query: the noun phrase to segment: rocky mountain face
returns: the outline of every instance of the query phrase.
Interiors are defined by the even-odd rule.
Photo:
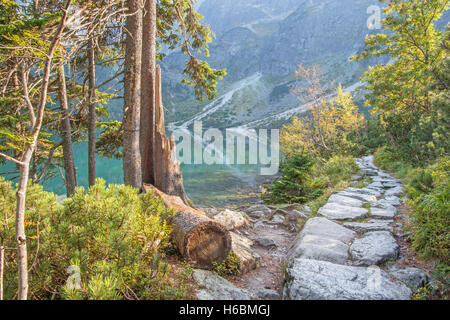
[[[342,84],[350,90],[358,87],[359,78],[369,65],[388,60],[383,59],[361,62],[350,62],[349,57],[364,50],[364,35],[383,31],[368,29],[367,22],[372,13],[367,11],[370,6],[378,6],[381,12],[381,3],[376,0],[254,0],[239,1],[234,0],[203,0],[198,5],[198,11],[205,17],[203,22],[209,25],[216,35],[216,39],[210,46],[210,56],[207,60],[213,68],[226,68],[228,74],[220,84],[218,98],[212,102],[200,102],[196,101],[190,88],[180,85],[185,58],[181,53],[173,53],[164,60],[163,65],[165,105],[169,110],[167,117],[173,127],[184,126],[195,120],[202,120],[206,126],[226,127],[250,124],[257,126],[276,127],[288,121],[293,112],[285,112],[299,106],[299,101],[291,95],[289,89],[295,82],[294,72],[299,64],[309,65],[319,64],[325,73],[327,80]],[[303,112],[304,108],[299,107],[296,112]]]

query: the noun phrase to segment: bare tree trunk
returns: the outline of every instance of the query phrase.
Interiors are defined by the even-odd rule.
[[[61,123],[62,129],[62,141],[64,164],[66,188],[68,198],[69,197],[74,194],[77,185],[75,171],[74,157],[72,145],[72,141],[71,128],[67,95],[65,74],[64,65],[61,63],[58,67],[59,91],[59,95],[60,105],[62,112],[62,119]]]
[[[180,164],[176,156],[176,147],[173,138],[167,137],[165,133],[164,110],[162,103],[162,94],[161,71],[160,66],[156,65],[155,108],[156,123],[155,132],[155,143],[154,148],[155,152],[154,156],[155,180],[155,187],[168,194],[180,197],[186,205],[189,205],[189,199],[184,189],[182,173],[181,174]]]
[[[141,84],[142,86],[141,101],[140,145],[142,162],[142,175],[143,183],[154,184],[154,134],[155,98],[156,46],[156,0],[145,0],[145,5],[144,7],[145,13],[143,17],[143,30],[142,79]]]
[[[33,148],[28,147],[22,159],[24,163],[20,167],[20,177],[17,194],[16,195],[16,222],[15,226],[16,230],[16,237],[18,256],[18,269],[19,273],[18,282],[18,300],[27,300],[28,288],[27,249],[24,223],[26,206],[26,193],[29,174],[29,166],[34,149],[34,145]]]
[[[31,144],[27,146],[20,161],[16,162],[20,165],[20,178],[18,186],[18,190],[16,196],[17,201],[16,210],[16,237],[18,256],[18,300],[27,300],[28,289],[27,251],[25,229],[24,225],[26,204],[26,193],[29,174],[29,168],[32,155],[36,148],[37,142],[41,128],[47,99],[48,89],[52,62],[55,50],[60,40],[63,31],[66,25],[68,10],[72,4],[72,0],[68,0],[60,22],[59,26],[48,51],[43,74],[39,104],[37,110],[37,116],[31,131],[32,140]]]
[[[141,85],[142,45],[142,0],[127,0],[128,9],[130,14],[127,18],[126,27],[127,31],[126,42],[124,87],[124,117],[123,121],[124,131],[123,159],[124,177],[124,183],[139,189],[142,187],[141,157],[139,144],[140,134]]]
[[[88,45],[89,75],[89,100],[88,141],[88,167],[89,185],[91,186],[95,184],[96,174],[96,108],[95,75],[95,54],[94,41],[90,40]]]

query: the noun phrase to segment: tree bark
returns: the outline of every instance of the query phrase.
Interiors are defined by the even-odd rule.
[[[156,0],[145,0],[143,23],[142,73],[142,79],[141,83],[142,87],[141,100],[140,144],[142,163],[142,175],[143,183],[154,184],[154,130],[155,123],[154,119],[155,115],[155,83],[156,61]]]
[[[89,83],[89,95],[88,136],[88,174],[89,186],[95,185],[96,175],[96,104],[95,79],[96,75],[95,64],[95,53],[94,42],[91,38],[88,45]]]
[[[60,105],[62,112],[62,119],[61,123],[62,131],[62,142],[64,163],[66,188],[67,198],[74,194],[77,185],[75,171],[74,156],[73,152],[72,141],[71,128],[67,95],[65,74],[64,65],[61,63],[58,67],[59,95]]]
[[[139,189],[142,188],[142,182],[141,159],[139,142],[140,136],[141,83],[142,47],[142,0],[127,0],[129,14],[126,24],[127,34],[125,43],[126,45],[124,87],[124,117],[123,121],[124,131],[123,159],[124,177],[124,183]]]

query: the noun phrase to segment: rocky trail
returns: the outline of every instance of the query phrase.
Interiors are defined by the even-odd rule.
[[[276,207],[259,204],[237,211],[228,210],[204,209],[208,216],[224,225],[232,233],[232,251],[239,257],[241,274],[226,279],[211,271],[194,270],[194,278],[199,286],[198,299],[243,300],[273,300],[280,299],[293,300],[344,299],[397,300],[410,299],[413,293],[427,282],[427,276],[421,269],[404,266],[399,243],[405,235],[397,218],[397,209],[402,203],[401,196],[403,191],[401,182],[374,165],[372,156],[354,160],[365,177],[370,177],[371,183],[362,188],[351,187],[330,196],[327,203],[319,209],[316,216],[309,218],[310,211],[307,206],[298,212],[298,205]],[[304,224],[299,231],[298,220],[303,220]]]

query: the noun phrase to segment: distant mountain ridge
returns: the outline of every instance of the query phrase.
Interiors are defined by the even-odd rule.
[[[249,123],[258,123],[259,119],[272,118],[277,114],[299,106],[298,100],[290,94],[289,87],[295,83],[294,71],[299,63],[307,65],[320,64],[326,74],[328,80],[341,83],[346,87],[357,86],[360,77],[370,64],[387,62],[387,58],[358,62],[350,62],[349,57],[364,50],[364,35],[381,32],[381,30],[369,30],[367,23],[370,16],[367,11],[370,6],[379,6],[384,5],[376,0],[249,0],[245,1],[229,0],[203,0],[197,10],[205,17],[203,23],[208,24],[217,36],[210,46],[210,56],[207,60],[213,68],[226,68],[228,74],[220,84],[218,98],[214,101],[199,102],[194,99],[191,88],[180,85],[185,57],[180,53],[172,53],[163,62],[165,106],[170,110],[167,116],[173,127],[181,125],[191,120],[200,118],[209,126],[237,126]],[[259,125],[278,126],[283,124],[259,121]],[[204,115],[205,106],[214,110]]]

